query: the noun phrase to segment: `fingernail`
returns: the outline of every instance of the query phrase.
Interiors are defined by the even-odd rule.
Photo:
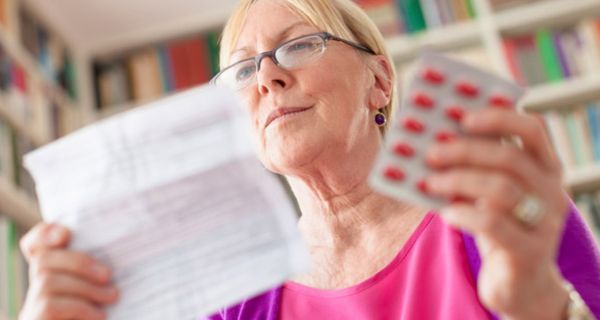
[[[46,240],[48,244],[53,245],[57,244],[62,240],[63,234],[63,230],[57,227],[51,227],[51,229],[47,232],[46,236]]]

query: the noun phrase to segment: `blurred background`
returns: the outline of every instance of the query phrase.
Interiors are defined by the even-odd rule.
[[[237,0],[0,0],[0,320],[16,319],[27,286],[26,265],[18,251],[18,238],[40,220],[33,182],[20,163],[24,154],[84,126],[114,114],[206,82],[218,71],[218,42],[222,28]],[[418,52],[425,47],[434,48],[515,81],[529,89],[521,107],[524,111],[543,114],[565,170],[564,185],[582,211],[590,227],[600,240],[600,69],[600,0],[356,0],[367,12],[384,34],[402,80]]]

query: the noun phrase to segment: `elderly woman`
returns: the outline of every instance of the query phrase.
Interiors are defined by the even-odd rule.
[[[561,169],[540,121],[534,117],[504,110],[488,110],[467,114],[461,125],[471,136],[429,148],[428,163],[436,173],[427,178],[428,191],[437,196],[466,198],[435,212],[377,194],[367,185],[367,178],[385,133],[384,118],[389,116],[394,103],[395,72],[381,35],[363,12],[349,0],[242,0],[224,30],[221,55],[222,72],[215,78],[215,83],[234,87],[246,103],[259,145],[259,156],[266,168],[287,177],[303,212],[298,225],[309,247],[312,265],[309,272],[263,294],[221,311],[209,319],[487,319],[498,316],[508,319],[572,319],[579,313],[600,316],[600,254],[577,212],[561,188]],[[32,266],[31,287],[21,319],[101,319],[100,307],[117,299],[116,289],[107,284],[110,272],[84,255],[64,249],[68,241],[68,231],[60,227],[41,224],[26,236],[21,244]],[[534,225],[515,216],[517,206],[533,199],[543,204],[543,210],[532,210],[541,217]],[[489,136],[521,136],[523,148],[490,140]]]

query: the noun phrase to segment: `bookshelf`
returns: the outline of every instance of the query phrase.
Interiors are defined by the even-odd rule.
[[[221,28],[237,1],[233,0],[189,2],[184,0],[160,1],[139,0],[125,2],[118,0],[70,1],[21,0],[0,0],[0,5],[5,5],[5,25],[0,24],[0,48],[22,68],[32,92],[25,92],[24,96],[39,102],[33,117],[26,117],[13,107],[10,93],[0,90],[0,121],[10,127],[18,137],[28,141],[32,147],[38,147],[82,126],[130,109],[156,99],[148,98],[137,101],[126,101],[99,108],[96,102],[95,65],[126,59],[141,51],[212,33]],[[492,0],[464,0],[474,11],[454,21],[418,32],[387,35],[386,43],[401,73],[422,49],[431,48],[451,53],[469,60],[477,60],[482,67],[492,70],[508,78],[513,78],[511,66],[505,54],[504,43],[506,38],[526,34],[541,28],[561,27],[576,24],[585,19],[600,18],[600,0],[542,0],[514,5],[500,9],[493,5]],[[558,82],[539,84],[530,87],[520,106],[524,111],[540,113],[569,109],[592,100],[600,101],[600,44],[594,52],[588,52],[592,62],[587,73],[564,79]],[[23,26],[18,22],[22,15],[20,9],[29,14],[66,48],[74,66],[76,95],[69,94],[41,65],[39,59],[29,51],[22,38]],[[0,212],[25,230],[41,220],[35,197],[0,172]],[[573,194],[600,189],[600,162],[565,169],[565,185]],[[364,4],[386,2],[382,0],[359,0]],[[395,10],[394,1],[390,0],[388,10]],[[8,319],[0,308],[0,319]],[[0,159],[2,159],[2,140],[0,136]],[[144,12],[138,12],[139,7],[144,7]]]
[[[573,23],[591,17],[600,17],[600,0],[580,0],[576,2],[565,0],[539,1],[512,6],[496,12],[488,0],[471,0],[477,16],[473,19],[460,21],[413,34],[403,34],[387,37],[387,44],[396,63],[410,62],[423,48],[433,48],[445,51],[467,47],[480,47],[485,51],[493,70],[507,77],[511,77],[502,48],[502,37],[527,32],[540,26],[550,26]],[[104,61],[124,56],[135,50],[215,29],[222,25],[234,4],[227,1],[223,6],[216,8],[209,14],[202,12],[187,15],[183,19],[158,23],[149,27],[135,28],[112,37],[100,36],[98,41],[82,41],[75,36],[64,36],[73,52],[77,73],[78,98],[75,102],[41,73],[35,60],[25,50],[16,36],[0,27],[0,42],[16,57],[21,57],[22,63],[33,77],[47,84],[49,95],[62,110],[80,110],[76,123],[70,129],[99,120],[150,101],[130,101],[98,110],[95,106],[94,97],[95,93],[91,65],[96,61]],[[555,108],[561,108],[596,97],[600,89],[600,77],[586,76],[566,80],[560,83],[544,84],[530,88],[521,106],[529,112],[541,112]],[[53,8],[45,1],[30,0],[22,1],[24,6],[53,32],[61,33],[60,3]],[[42,145],[53,139],[48,135],[32,135],[26,124],[0,107],[0,115],[21,134],[30,138],[36,146]],[[579,170],[569,170],[565,179],[567,187],[579,190],[590,183],[581,183]],[[20,205],[22,212],[27,211],[29,217],[37,216],[31,202],[27,205]],[[115,2],[111,10],[119,10],[121,4]],[[110,10],[110,0],[102,9]],[[76,8],[68,8],[68,12],[77,12]],[[9,198],[15,198],[13,189]]]

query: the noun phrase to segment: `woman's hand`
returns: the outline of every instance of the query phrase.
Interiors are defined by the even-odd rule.
[[[105,315],[102,310],[102,306],[116,302],[118,295],[117,289],[110,284],[110,270],[86,254],[66,249],[70,238],[70,233],[66,228],[56,225],[40,223],[25,235],[21,241],[21,248],[29,264],[29,288],[23,308],[20,315],[20,320],[78,319],[105,319]]]
[[[479,297],[486,306],[506,318],[517,319],[561,319],[565,310],[568,297],[555,263],[560,238],[569,202],[561,184],[562,174],[560,163],[552,148],[542,120],[534,116],[493,108],[490,108],[465,115],[461,125],[465,132],[472,136],[432,146],[428,153],[427,162],[436,172],[427,181],[428,189],[432,194],[463,200],[441,209],[442,217],[450,224],[474,234],[482,259],[482,267],[479,275],[478,288]],[[513,213],[517,205],[529,196],[540,201],[544,211],[540,221],[532,226],[519,221]],[[510,143],[501,143],[499,137],[516,136],[522,140],[522,148]]]

